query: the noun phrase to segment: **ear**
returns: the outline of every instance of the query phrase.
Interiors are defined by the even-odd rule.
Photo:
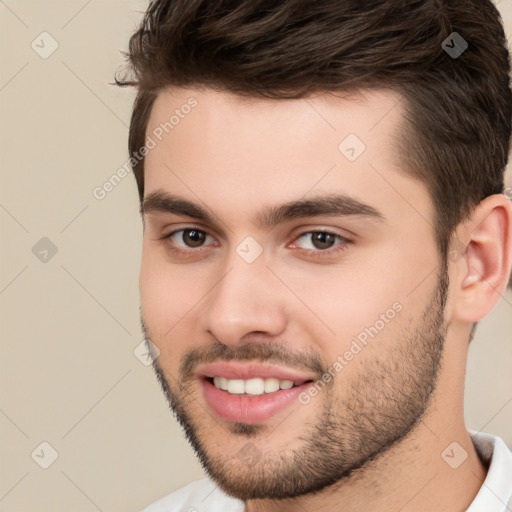
[[[460,321],[470,323],[478,322],[492,310],[504,293],[509,281],[512,263],[512,203],[503,195],[492,195],[483,200],[473,212],[470,219],[457,228],[452,244],[450,255],[452,270],[450,277],[452,284],[453,302],[452,317]]]

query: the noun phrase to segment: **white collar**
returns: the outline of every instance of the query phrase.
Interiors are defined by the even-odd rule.
[[[500,437],[481,432],[469,431],[475,448],[483,460],[490,462],[487,475],[477,495],[466,512],[506,512],[512,509],[507,507],[508,504],[512,505],[512,453],[506,444]]]

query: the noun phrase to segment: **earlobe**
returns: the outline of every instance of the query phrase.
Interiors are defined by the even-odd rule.
[[[469,221],[465,222],[457,234],[457,243],[461,244],[460,239],[466,240],[460,261],[456,263],[458,267],[454,300],[454,316],[461,321],[471,323],[477,322],[487,315],[495,306],[508,285],[512,260],[512,204],[502,195],[493,195],[483,200],[474,211]]]

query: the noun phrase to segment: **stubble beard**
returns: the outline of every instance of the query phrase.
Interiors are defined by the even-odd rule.
[[[368,359],[351,381],[342,381],[343,394],[337,393],[335,385],[323,390],[323,405],[320,413],[311,418],[298,439],[301,443],[300,448],[279,453],[258,451],[258,441],[267,434],[265,425],[233,423],[224,429],[226,452],[214,454],[209,442],[212,428],[222,430],[222,426],[209,417],[210,431],[203,429],[200,418],[209,416],[202,408],[193,413],[194,400],[189,386],[170,379],[155,359],[153,367],[169,404],[205,470],[227,494],[242,500],[291,498],[320,491],[358,473],[364,473],[377,459],[412,433],[427,410],[434,390],[440,366],[446,332],[444,314],[448,285],[447,265],[443,265],[431,300],[414,326],[405,328],[400,332],[400,341],[381,358]],[[253,464],[243,463],[243,458],[229,453],[230,437],[238,443],[241,438],[250,439]],[[275,437],[280,434],[288,441],[285,425],[270,434]],[[262,344],[262,353],[269,354],[272,349]],[[258,352],[258,344],[253,344],[251,350],[253,354]],[[385,343],[382,338],[374,343]],[[223,352],[230,351],[225,345]]]

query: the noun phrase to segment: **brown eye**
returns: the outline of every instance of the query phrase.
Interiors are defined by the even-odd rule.
[[[329,233],[323,232],[312,232],[312,242],[314,246],[318,249],[328,249],[334,244],[335,240],[335,236]]]
[[[301,248],[306,249],[311,249],[324,250],[329,249],[335,245],[337,239],[343,241],[345,240],[341,236],[336,234],[324,231],[311,231],[303,234],[299,236],[297,240],[303,240],[307,243],[301,243]]]
[[[197,229],[191,228],[186,228],[175,231],[169,234],[166,238],[170,240],[172,244],[180,248],[191,249],[198,248],[204,245],[208,238],[213,238],[205,232]]]
[[[197,247],[201,246],[206,238],[206,234],[204,232],[196,230],[183,230],[182,239],[184,243],[190,247]]]

